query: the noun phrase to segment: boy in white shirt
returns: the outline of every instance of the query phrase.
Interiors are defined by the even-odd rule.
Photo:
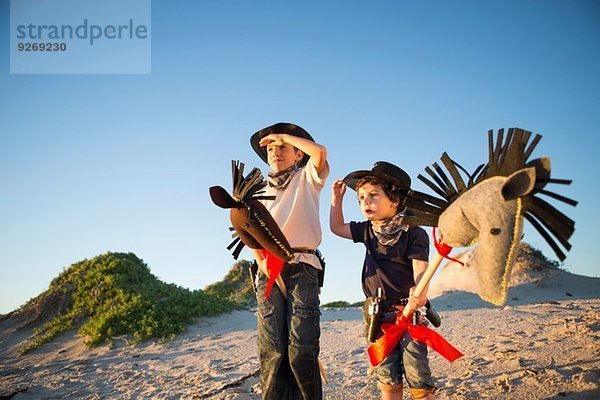
[[[259,273],[257,285],[258,313],[258,341],[263,399],[322,399],[322,386],[318,363],[320,328],[319,293],[319,272],[321,265],[316,250],[321,241],[321,230],[319,218],[319,197],[329,173],[326,148],[318,143],[301,127],[288,123],[278,123],[256,132],[251,138],[251,145],[257,153],[271,168],[265,195],[274,195],[276,200],[264,200],[263,204],[268,209],[294,250],[294,258],[283,266],[281,277],[287,291],[287,299],[275,285],[266,300],[265,291],[268,279],[264,272]],[[254,257],[259,265],[259,271],[267,271],[266,260],[260,251],[253,250]]]

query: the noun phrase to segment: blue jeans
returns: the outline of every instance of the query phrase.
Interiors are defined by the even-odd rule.
[[[384,360],[373,369],[378,381],[387,386],[402,384],[402,377],[404,376],[411,389],[430,389],[435,387],[434,385],[428,360],[428,352],[427,345],[421,342],[412,339],[407,330],[396,346]],[[396,313],[392,312],[383,314],[381,319],[382,323],[393,323],[395,320]],[[362,308],[365,315],[365,321],[368,321],[366,309]],[[382,336],[382,331],[380,330],[378,337]]]
[[[262,398],[272,400],[322,399],[322,386],[318,363],[320,328],[320,322],[318,272],[315,268],[307,264],[285,264],[281,274],[287,290],[288,298],[284,298],[275,283],[267,300],[264,295],[268,278],[260,272],[257,287],[258,313],[258,344],[261,374]]]

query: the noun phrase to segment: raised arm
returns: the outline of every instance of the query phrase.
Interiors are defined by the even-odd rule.
[[[330,211],[330,228],[333,233],[338,236],[352,240],[352,236],[349,223],[345,223],[342,209],[343,199],[346,190],[346,186],[343,181],[338,179],[332,183],[332,195]]]
[[[267,146],[270,142],[282,143],[286,143],[300,150],[311,157],[309,161],[313,164],[320,175],[325,167],[327,160],[327,149],[323,146],[310,140],[303,138],[287,134],[269,134],[259,141],[260,146]]]

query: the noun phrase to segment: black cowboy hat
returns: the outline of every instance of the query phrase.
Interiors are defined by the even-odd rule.
[[[383,161],[379,161],[374,164],[371,170],[360,170],[352,172],[345,177],[342,181],[350,188],[356,191],[356,185],[360,179],[371,176],[380,178],[384,181],[392,184],[399,188],[401,193],[405,195],[410,191],[411,180],[408,174],[400,168],[390,163]]]
[[[253,134],[250,139],[251,146],[263,161],[268,164],[268,160],[266,147],[262,147],[258,144],[262,138],[272,133],[283,134],[287,134],[307,139],[314,142],[314,140],[308,132],[299,126],[292,123],[284,123],[280,122],[262,129]],[[305,153],[298,166],[302,167],[306,165],[310,157],[309,155]]]

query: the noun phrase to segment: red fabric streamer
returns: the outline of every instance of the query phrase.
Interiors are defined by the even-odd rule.
[[[265,249],[264,248],[261,252],[263,256],[267,261],[267,269],[269,273],[269,277],[265,291],[265,300],[267,300],[273,285],[277,277],[279,276],[284,264],[283,260],[280,259]]]
[[[442,241],[441,238],[438,242],[436,235],[436,227],[433,227],[432,232],[433,239],[434,243],[434,247],[435,247],[439,254],[445,258],[458,263],[464,266],[464,263],[455,258],[449,257],[449,253],[451,252],[453,248]]]
[[[413,339],[424,343],[437,352],[449,361],[452,362],[464,355],[446,341],[441,335],[423,325],[416,325],[412,324],[411,318],[399,313],[396,318],[395,324],[391,323],[382,324],[383,337],[378,338],[376,342],[369,346],[368,350],[371,365],[375,366],[381,363],[390,353],[396,346],[404,334],[407,330]]]

